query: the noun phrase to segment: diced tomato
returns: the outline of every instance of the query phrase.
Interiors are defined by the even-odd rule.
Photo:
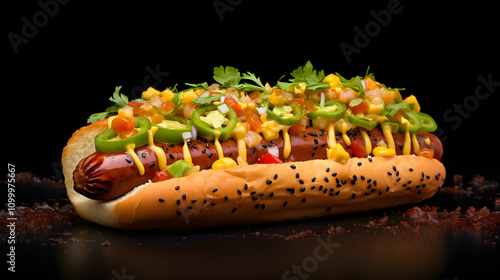
[[[253,92],[248,95],[250,99],[254,100],[255,99],[259,96],[260,91],[255,91]]]
[[[254,131],[262,125],[262,123],[260,120],[257,110],[248,108],[244,111],[244,115],[246,119],[246,122],[249,124],[250,130]]]
[[[135,120],[129,117],[123,116],[119,116],[112,120],[111,126],[114,132],[118,134],[122,133],[123,132],[127,132],[133,130],[135,127]]]
[[[173,176],[166,170],[161,170],[163,171],[158,171],[155,176],[153,180],[151,181],[155,182],[164,181],[173,178]]]
[[[171,111],[175,106],[175,105],[171,100],[167,100],[169,101],[165,102],[161,108],[162,111],[166,113],[167,112]]]
[[[228,95],[227,95],[224,100],[224,103],[228,105],[229,106],[234,109],[234,110],[238,116],[242,114],[244,112],[239,104],[232,96]]]
[[[366,157],[366,155],[365,144],[363,140],[360,140],[356,139],[351,142],[351,149],[352,153],[355,157],[362,158]]]
[[[295,102],[298,102],[300,105],[304,107],[304,103],[305,103],[304,97],[296,97],[292,100]]]
[[[434,150],[433,150],[429,148],[425,147],[425,148],[418,149],[420,150],[415,155],[425,157],[431,159],[434,157]]]
[[[356,114],[364,113],[368,111],[368,106],[367,102],[361,102],[360,104],[351,108],[353,114],[358,115]]]
[[[266,153],[259,159],[259,163],[264,164],[281,164],[284,162],[279,159],[279,158],[274,155],[270,153]]]

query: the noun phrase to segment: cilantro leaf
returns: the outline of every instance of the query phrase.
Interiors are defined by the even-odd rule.
[[[251,73],[252,72],[248,72],[243,74],[242,79],[246,80],[250,80],[254,82],[256,85],[245,83],[241,84],[236,87],[237,90],[240,90],[248,92],[255,91],[260,91],[264,92],[267,91],[267,90],[261,81],[260,78],[256,77],[255,74]]]
[[[194,84],[188,83],[184,83],[187,85],[192,87],[187,89],[186,89],[181,92],[184,92],[190,90],[204,89],[205,91],[209,91],[209,87],[207,82],[202,83]]]
[[[119,109],[124,107],[127,106],[128,102],[128,98],[127,96],[120,93],[120,90],[122,86],[116,86],[114,94],[113,92],[113,96],[108,99],[116,104],[112,106],[107,108],[105,112],[95,113],[90,116],[87,120],[87,124],[93,123],[97,121],[102,120],[108,117],[117,113]]]
[[[348,80],[336,72],[335,74],[339,77],[340,81],[339,85],[342,87],[348,87],[357,91],[360,92],[360,96],[365,96],[366,93],[365,92],[363,86],[361,82],[361,78],[360,76],[356,76]]]
[[[221,86],[225,88],[230,88],[235,87],[240,84],[241,76],[239,72],[236,68],[230,66],[226,66],[226,67],[221,66],[219,67],[214,67],[213,76],[214,80],[218,82]]]
[[[412,110],[412,107],[408,104],[399,99],[393,99],[394,103],[395,102],[397,103],[395,104],[386,105],[384,108],[384,115],[390,119],[392,119],[394,116],[399,110],[410,111]]]
[[[191,101],[191,103],[202,105],[207,104],[209,104],[214,101],[218,101],[221,97],[225,95],[224,93],[220,94],[216,94],[211,96],[205,97],[198,97]]]
[[[304,66],[300,66],[290,74],[295,78],[288,80],[293,83],[285,89],[287,89],[292,86],[298,86],[299,83],[306,83],[306,88],[311,90],[320,89],[325,89],[330,87],[329,83],[323,82],[324,76],[325,78],[324,70],[318,71],[314,69],[312,63],[308,60]],[[289,84],[280,82],[279,81],[278,86],[283,89]]]

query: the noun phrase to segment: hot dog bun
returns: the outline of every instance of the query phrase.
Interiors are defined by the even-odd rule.
[[[405,156],[358,158],[350,158],[345,165],[332,160],[314,160],[276,164],[267,164],[243,165],[221,170],[205,170],[185,177],[141,185],[122,197],[109,201],[92,200],[74,191],[72,173],[81,159],[95,152],[93,138],[99,133],[107,129],[106,121],[100,121],[76,131],[63,151],[62,162],[68,196],[78,214],[85,219],[100,224],[117,228],[130,229],[189,228],[271,222],[310,218],[371,210],[419,202],[432,196],[443,184],[446,174],[443,164],[439,160],[409,155]]]

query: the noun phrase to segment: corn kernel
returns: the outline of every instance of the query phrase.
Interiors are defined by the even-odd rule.
[[[182,104],[188,103],[192,101],[193,100],[199,96],[192,90],[190,90],[185,92],[184,92],[181,94]]]
[[[332,73],[332,74],[327,75],[323,80],[323,82],[327,82],[331,85],[330,86],[332,89],[338,86],[339,81],[340,83],[340,78]]]
[[[373,154],[374,156],[387,157],[391,157],[396,155],[396,151],[393,149],[385,147],[379,146],[373,149]]]
[[[157,90],[151,87],[150,86],[147,90],[142,93],[142,97],[143,99],[148,100],[151,98],[153,94],[160,95],[160,92]]]
[[[275,92],[273,91],[268,101],[276,106],[283,106],[286,100],[283,96],[276,96]]]
[[[421,108],[418,102],[416,97],[414,95],[410,95],[410,96],[403,100],[403,102],[407,103],[409,105],[413,105],[413,110],[419,113]]]
[[[217,170],[224,169],[237,166],[237,164],[232,158],[226,157],[224,157],[217,160],[212,164],[212,168],[213,170]]]
[[[118,116],[122,116],[126,117],[133,118],[133,108],[128,106],[121,108],[118,111]]]
[[[205,89],[197,89],[195,92],[197,96],[198,96],[205,92]]]
[[[164,90],[164,91],[160,93],[160,95],[162,102],[165,102],[172,99],[176,94],[170,90],[168,89]]]

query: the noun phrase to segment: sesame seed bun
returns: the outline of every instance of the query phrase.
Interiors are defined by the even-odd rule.
[[[139,186],[120,198],[109,201],[92,200],[76,192],[73,188],[72,174],[80,160],[95,152],[93,138],[99,133],[107,129],[106,121],[100,121],[76,131],[63,151],[62,162],[68,196],[78,214],[86,220],[111,227],[127,229],[189,228],[272,222],[336,215],[378,209],[419,202],[433,196],[442,185],[447,174],[441,161],[412,155],[388,157],[350,158],[345,165],[332,160],[315,160],[277,164],[265,164],[243,165],[221,170],[204,170],[191,175],[155,183],[149,183]]]

